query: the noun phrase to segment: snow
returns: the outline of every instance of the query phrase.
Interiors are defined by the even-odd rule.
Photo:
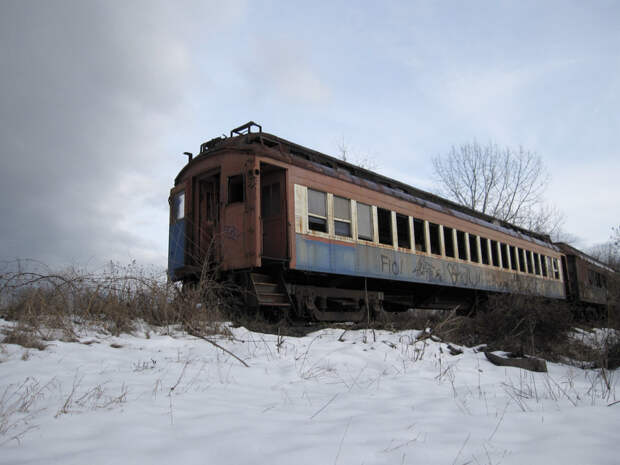
[[[396,332],[361,330],[323,329],[300,338],[251,332],[243,328],[231,328],[233,338],[217,337],[217,342],[244,360],[249,367],[207,342],[177,331],[166,333],[162,328],[113,338],[96,332],[84,333],[77,343],[54,341],[43,352],[5,343],[0,351],[0,464],[171,464],[238,464],[247,463],[292,464],[467,464],[617,464],[619,455],[620,403],[616,402],[617,372],[607,373],[612,386],[609,390],[599,372],[548,362],[549,373],[536,373],[491,365],[481,353],[466,347],[462,355],[450,356],[446,343],[417,339],[421,331]]]

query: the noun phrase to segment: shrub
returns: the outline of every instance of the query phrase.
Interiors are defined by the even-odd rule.
[[[470,317],[457,317],[442,327],[441,335],[456,342],[467,345],[487,344],[489,348],[533,355],[546,355],[556,353],[561,345],[566,343],[568,333],[572,326],[572,311],[567,303],[528,295],[506,294],[490,295],[480,310]]]

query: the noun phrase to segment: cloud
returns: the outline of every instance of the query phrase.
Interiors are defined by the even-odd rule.
[[[3,2],[0,14],[0,88],[2,104],[0,108],[0,142],[1,158],[0,209],[4,220],[0,222],[0,258],[37,258],[54,265],[74,261],[138,258],[156,259],[163,264],[164,243],[154,244],[147,230],[167,227],[148,220],[134,228],[130,218],[137,213],[166,221],[168,181],[158,174],[157,166],[165,166],[165,129],[181,112],[188,88],[192,85],[192,69],[186,45],[177,28],[181,21],[171,4],[150,2],[125,4],[121,9],[107,2]],[[160,206],[139,200],[159,192]],[[155,180],[147,185],[135,181],[146,178]]]
[[[254,45],[254,50],[249,61],[245,65],[247,77],[253,87],[266,91],[286,100],[302,103],[323,104],[329,100],[331,92],[312,62],[312,56],[301,41],[291,40],[281,41],[274,38],[261,38]]]

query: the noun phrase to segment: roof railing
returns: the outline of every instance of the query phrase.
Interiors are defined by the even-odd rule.
[[[233,137],[233,135],[239,135],[250,134],[252,131],[252,127],[254,127],[258,128],[258,132],[262,134],[262,126],[252,121],[249,121],[249,122],[230,131],[230,137]]]

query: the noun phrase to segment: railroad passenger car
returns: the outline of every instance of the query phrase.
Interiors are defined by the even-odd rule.
[[[612,286],[617,285],[615,271],[607,265],[581,251],[565,243],[556,243],[562,253],[562,270],[566,277],[566,289],[567,299],[579,305],[580,309],[586,317],[593,318],[615,299],[612,290]]]
[[[472,304],[480,292],[525,292],[558,299],[566,298],[561,252],[548,237],[528,231],[370,171],[264,132],[259,125],[251,122],[232,131],[229,137],[215,138],[201,145],[199,155],[190,158],[176,178],[170,196],[169,276],[172,280],[190,282],[197,279],[204,264],[214,264],[248,288],[249,303],[256,306],[294,310],[300,315],[332,320],[360,318],[372,308],[449,307]]]

